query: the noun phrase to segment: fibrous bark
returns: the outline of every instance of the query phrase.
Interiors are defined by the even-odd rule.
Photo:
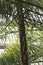
[[[21,57],[23,65],[28,65],[28,57],[27,48],[26,37],[25,30],[24,17],[22,8],[21,4],[22,6],[21,0],[16,0],[17,6],[17,14],[18,18],[19,30],[20,41],[21,51]]]

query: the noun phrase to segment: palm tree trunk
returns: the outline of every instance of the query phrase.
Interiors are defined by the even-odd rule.
[[[26,37],[25,30],[24,17],[22,7],[21,8],[22,3],[20,2],[23,0],[16,0],[17,6],[17,10],[18,20],[19,26],[19,30],[20,42],[21,50],[21,54],[22,64],[24,65],[28,65],[28,57],[27,48]]]

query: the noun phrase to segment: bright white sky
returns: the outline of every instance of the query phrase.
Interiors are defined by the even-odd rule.
[[[4,44],[11,44],[16,42],[18,38],[17,37],[18,33],[16,34],[12,33],[12,34],[7,35],[7,39],[2,42],[0,40],[1,45]],[[0,49],[0,54],[4,52],[4,50],[2,49]]]
[[[3,49],[0,49],[0,54],[1,54],[5,51]]]

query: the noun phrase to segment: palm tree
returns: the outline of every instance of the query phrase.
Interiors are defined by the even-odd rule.
[[[40,10],[42,12],[43,7],[42,6],[40,3],[41,2],[42,3],[40,0],[39,3],[38,2],[38,1],[33,0],[32,3],[28,3],[31,2],[31,0],[28,2],[28,0],[24,1],[26,0],[22,1],[24,0],[15,0],[17,1],[13,0],[8,0],[10,1],[6,0],[2,1],[4,0],[0,0],[0,4],[1,2],[0,7],[0,15],[3,20],[3,17],[6,21],[6,27],[10,25],[14,19],[16,20],[19,26],[19,30],[20,40],[21,52],[21,56],[23,64],[24,65],[28,65],[28,59],[27,46],[26,37],[25,28],[25,24],[29,26],[31,26],[31,30],[34,30],[34,26],[36,31],[38,29],[39,30],[43,30],[43,26],[42,23],[43,25],[42,19],[43,21],[43,15],[41,12],[40,14]],[[38,5],[36,5],[35,6],[35,1],[36,3],[37,4],[38,3]],[[39,6],[40,4],[41,6],[41,7]],[[12,18],[12,19],[11,20],[11,18]],[[8,21],[8,22],[7,23],[7,21]],[[4,23],[4,25],[5,25],[5,24]],[[24,60],[24,58],[25,58],[25,59]]]

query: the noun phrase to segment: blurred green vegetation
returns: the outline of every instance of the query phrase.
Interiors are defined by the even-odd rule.
[[[14,43],[16,44],[12,44],[7,47],[4,51],[4,52],[0,58],[0,65],[22,65],[21,58],[21,57],[20,44],[18,43]],[[42,57],[43,57],[43,46],[41,45],[29,44],[28,45],[28,54],[29,62],[33,62]]]

